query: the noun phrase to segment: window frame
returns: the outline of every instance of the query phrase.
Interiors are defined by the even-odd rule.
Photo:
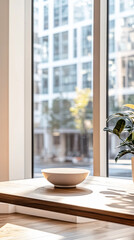
[[[9,47],[10,56],[9,61],[9,74],[10,86],[15,86],[8,91],[8,84],[7,87],[8,95],[10,102],[9,108],[7,107],[9,114],[9,130],[8,134],[9,138],[9,146],[7,142],[6,148],[9,150],[9,156],[7,170],[9,169],[9,179],[31,178],[31,168],[33,173],[33,168],[34,164],[33,157],[33,148],[34,144],[33,137],[33,100],[33,68],[34,70],[33,61],[33,0],[22,0],[18,5],[18,0],[10,1],[9,11],[10,15],[7,13],[7,20],[10,16],[9,27],[9,36],[10,44],[6,43]],[[107,52],[107,25],[106,27],[107,19],[107,0],[94,0],[94,46],[93,50],[94,54],[94,65],[93,72],[95,81],[93,81],[94,86],[93,89],[94,92],[93,97],[94,101],[93,112],[94,136],[93,147],[96,151],[94,149],[94,175],[103,176],[107,176],[106,171],[107,167],[106,156],[106,135],[103,131],[106,121],[106,86],[107,72],[106,68],[107,64],[106,60]],[[22,78],[22,82],[20,86],[22,92],[21,86],[23,85],[23,94],[19,95],[19,100],[18,106],[13,92],[18,91],[18,85],[13,83],[17,80],[15,71],[13,74],[11,80],[11,71],[15,66],[15,61],[12,61],[12,57],[21,57],[21,61],[17,61],[17,70]],[[14,36],[19,36],[20,29],[20,25],[16,23],[15,33],[11,36],[11,29],[18,14],[21,22],[23,25],[23,37],[19,45],[20,48],[23,53],[17,52],[16,46],[11,48],[12,44],[15,45],[18,38],[15,38],[15,43],[13,44]],[[16,134],[16,127],[12,126],[20,126],[19,122],[20,118],[15,118],[13,106],[14,106],[19,117],[22,116],[20,125],[24,127],[21,130],[21,138],[18,142],[18,134]],[[1,105],[1,112],[5,110]],[[20,151],[16,151],[16,146]],[[4,158],[4,153],[0,155]],[[11,13],[13,14],[11,19]],[[12,142],[14,142],[14,147],[12,143]],[[0,91],[2,91],[1,87]],[[4,126],[4,122],[2,127]]]
[[[93,169],[94,167],[93,176],[101,176],[108,177],[107,146],[106,135],[103,130],[106,123],[107,111],[108,113],[107,104],[107,67],[108,53],[107,49],[108,35],[107,37],[108,29],[108,16],[107,12],[108,12],[107,6],[108,0],[94,0],[94,6],[93,29],[93,84],[93,124],[94,128],[93,129],[94,133],[93,144]],[[34,123],[32,123],[32,177],[34,174],[34,153],[33,149],[34,143],[34,128],[33,130]],[[34,110],[32,107],[32,114],[33,118],[32,121],[34,121]],[[34,92],[32,92],[32,102],[34,99]],[[32,13],[34,12],[33,5],[32,6]],[[33,44],[32,40],[32,48],[34,52]],[[33,68],[32,70],[32,79],[33,77]],[[33,55],[32,57],[32,64],[33,62]],[[33,31],[33,25],[32,26],[32,33]],[[31,17],[33,18],[33,13]],[[32,22],[34,22],[32,18]]]
[[[108,59],[107,52],[108,54],[107,47],[107,40],[108,42],[107,33],[107,29],[108,27],[107,22],[108,18],[107,11],[107,0],[94,0],[94,20],[93,55],[93,109],[93,150],[94,176],[102,176],[107,177],[108,175],[107,156],[107,142],[106,135],[103,130],[104,127],[106,123],[107,111],[107,57]]]

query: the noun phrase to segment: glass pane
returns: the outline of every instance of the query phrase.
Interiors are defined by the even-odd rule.
[[[92,55],[92,25],[88,25],[90,26],[86,26],[82,27],[82,42],[81,40],[82,44],[82,56],[88,56]]]
[[[44,8],[44,29],[48,29],[48,5],[45,5]]]
[[[123,110],[123,105],[129,103],[134,104],[134,1],[130,0],[118,0],[120,1],[113,0],[109,0],[109,60],[108,65],[109,63],[108,74],[109,74],[108,81],[108,87],[109,85],[108,93],[108,106],[109,110],[108,115],[110,115],[114,113],[119,112]],[[119,150],[117,147],[119,143],[118,137],[115,135],[109,134],[108,141],[108,150],[109,172],[109,176],[115,177],[126,178],[131,178],[131,155],[128,154],[124,156],[115,163],[115,158]],[[114,121],[113,123],[110,125],[114,125]]]
[[[88,1],[84,0],[80,1],[81,0],[73,0],[73,8],[74,22],[78,22],[90,19],[92,20],[93,16],[93,4],[92,0],[86,0]]]
[[[53,22],[54,27],[62,26],[63,25],[67,25],[68,23],[68,0],[64,1],[58,0],[60,1],[54,0],[53,0],[54,2],[54,24]]]
[[[34,96],[34,177],[41,177],[41,168],[58,167],[73,167],[86,168],[91,170],[91,176],[93,173],[93,79],[92,62],[93,58],[92,54],[93,40],[93,0],[79,0],[75,1],[69,0],[53,0],[49,1],[39,0],[34,1],[34,40],[33,44],[34,48]]]

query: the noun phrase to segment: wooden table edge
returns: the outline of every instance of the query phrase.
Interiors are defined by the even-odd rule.
[[[77,216],[82,217],[89,218],[111,222],[123,224],[127,225],[134,226],[134,215],[122,213],[118,213],[111,211],[96,209],[83,207],[77,206],[72,205],[63,203],[59,203],[51,201],[42,200],[30,198],[22,196],[18,196],[14,195],[0,193],[0,202],[16,205],[32,208],[43,210],[60,213]]]

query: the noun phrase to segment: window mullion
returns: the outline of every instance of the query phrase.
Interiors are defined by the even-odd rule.
[[[93,103],[93,122],[94,136],[93,140],[94,158],[94,175],[97,176],[106,176],[106,137],[104,132],[103,131],[104,125],[105,127],[106,115],[106,69],[107,39],[107,0],[94,0],[94,35],[93,40],[94,38],[93,49]]]

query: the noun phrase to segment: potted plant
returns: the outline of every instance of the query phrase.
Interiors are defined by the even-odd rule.
[[[120,149],[115,159],[116,163],[118,160],[118,159],[127,154],[131,154],[134,155],[134,105],[132,104],[126,104],[125,107],[129,108],[129,110],[125,110],[121,112],[116,113],[109,116],[107,120],[108,126],[104,128],[104,131],[106,131],[116,135],[119,138],[120,142],[119,146],[116,147]],[[134,180],[134,157],[131,158],[132,162],[132,172],[133,182]],[[111,120],[114,124],[114,127],[110,128],[110,124]]]

